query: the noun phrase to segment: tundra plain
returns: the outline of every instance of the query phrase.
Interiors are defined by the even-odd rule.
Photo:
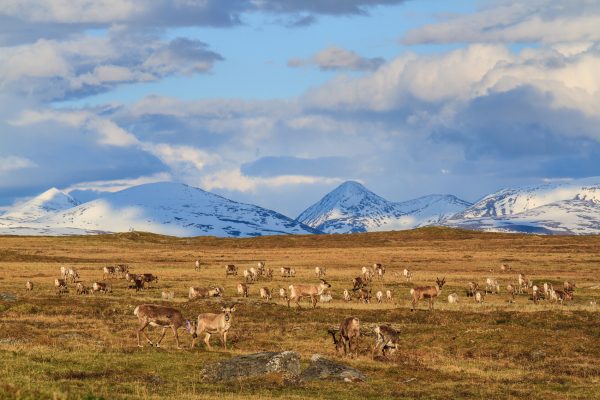
[[[246,239],[187,238],[182,239],[135,232],[123,234],[77,237],[0,237],[0,381],[0,399],[108,399],[131,398],[156,399],[253,399],[276,398],[373,399],[397,398],[444,399],[474,398],[583,399],[600,398],[600,310],[589,302],[600,300],[600,236],[546,236],[484,233],[428,227],[412,231],[341,235],[277,236]],[[312,354],[318,353],[360,369],[370,378],[364,383],[317,381],[292,384],[276,376],[213,385],[200,381],[200,371],[207,363],[252,352],[297,350],[305,367]],[[222,303],[237,303],[226,352],[213,335],[214,352],[207,351],[200,339],[197,347],[190,350],[191,336],[183,329],[178,332],[184,349],[179,351],[169,330],[160,347],[137,348],[135,306],[146,303],[174,305],[191,321],[201,312],[219,312]],[[58,297],[54,285],[61,265],[75,268],[86,285],[102,280],[103,266],[127,263],[133,273],[154,273],[159,279],[152,289],[136,292],[122,279],[112,279],[113,294],[76,295],[74,285],[70,285],[68,294]],[[577,284],[574,299],[561,306],[544,301],[534,306],[528,294],[518,295],[510,305],[505,284],[516,282],[519,271],[538,284],[549,282],[560,288],[566,279]],[[325,267],[334,300],[311,309],[305,299],[302,309],[290,308],[276,296],[280,288],[295,283],[316,283],[315,266]],[[391,290],[394,301],[368,304],[342,301],[342,294],[363,266],[381,263],[386,267],[385,280],[372,283],[372,292]],[[328,329],[352,314],[360,319],[362,332],[357,359],[338,357]],[[388,323],[400,332],[400,350],[387,358],[371,356],[375,325]],[[236,289],[245,268],[255,267],[259,260],[274,270],[274,280],[250,284],[250,298],[239,298]],[[411,313],[409,291],[412,286],[433,285],[437,277],[447,279],[432,313],[422,300]],[[487,276],[499,279],[501,294],[487,296],[481,305],[465,295],[468,281],[475,280],[484,288]],[[189,286],[224,286],[225,298],[187,301]],[[261,285],[275,290],[273,300],[268,303],[258,297]],[[278,271],[281,266],[295,267],[296,278],[282,278]],[[224,276],[227,263],[239,266],[238,276]],[[410,283],[400,275],[405,267],[415,273]],[[459,304],[448,304],[447,296],[454,291],[459,295]],[[161,300],[162,290],[174,291],[173,300]],[[157,339],[161,330],[149,328],[150,338]],[[512,272],[500,273],[501,263],[510,265]],[[34,283],[34,291],[24,290],[27,279]],[[201,270],[194,270],[197,257],[201,260]]]

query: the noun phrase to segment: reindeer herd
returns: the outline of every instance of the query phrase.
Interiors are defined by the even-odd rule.
[[[137,330],[137,344],[142,348],[141,335],[149,344],[159,346],[169,328],[173,331],[177,348],[181,348],[177,331],[183,327],[192,337],[192,348],[198,336],[204,335],[204,342],[208,350],[212,350],[210,339],[212,335],[219,335],[223,348],[227,349],[227,334],[232,324],[235,305],[223,306],[220,313],[200,313],[194,321],[186,320],[178,309],[169,306],[153,304],[142,304],[135,308],[134,313],[140,324]],[[112,280],[121,279],[126,280],[128,289],[133,289],[137,292],[155,287],[158,283],[158,277],[151,273],[134,274],[126,263],[102,267],[102,280],[92,282],[89,286],[84,283],[75,269],[67,267],[60,267],[60,277],[55,279],[54,284],[57,295],[61,296],[69,292],[69,286],[74,286],[77,295],[99,293],[108,294],[113,292]],[[300,309],[302,299],[307,299],[312,307],[316,309],[318,302],[332,302],[331,284],[326,281],[327,271],[326,267],[316,266],[313,271],[318,283],[292,283],[286,288],[277,289],[259,285],[257,295],[267,303],[276,295],[289,309],[293,303]],[[382,286],[386,275],[386,267],[379,263],[361,268],[360,273],[351,280],[351,287],[344,289],[340,300],[347,302],[356,301],[366,304],[373,302],[372,287],[380,285],[382,290],[376,290],[374,298],[377,303],[392,302],[394,298],[392,291]],[[515,280],[506,284],[506,292],[509,304],[515,301],[515,296],[527,293],[534,304],[545,301],[563,304],[573,299],[576,285],[566,280],[560,289],[549,282],[536,283],[520,272]],[[338,327],[327,330],[332,335],[335,348],[340,354],[357,356],[361,325],[358,318],[351,316],[344,319]],[[255,283],[273,281],[273,269],[267,268],[264,261],[260,261],[253,267],[242,270],[243,280],[236,285],[237,295],[242,298],[250,298],[250,289]],[[375,339],[371,355],[380,354],[385,357],[399,348],[399,333],[388,325],[378,325],[373,328]],[[420,300],[427,301],[429,310],[433,312],[435,300],[440,297],[447,280],[438,277],[433,285],[409,287],[411,311],[415,311]],[[483,303],[487,295],[500,295],[501,285],[497,278],[487,277],[481,287],[475,280],[469,282],[465,288],[465,297],[474,299],[476,303]],[[188,301],[225,297],[225,290],[221,285],[190,286],[188,290]],[[162,328],[161,336],[154,344],[145,332],[148,326]],[[405,269],[400,273],[394,273],[395,277],[409,284],[413,278],[413,271]],[[280,267],[282,279],[293,279],[297,275],[294,267]],[[225,267],[225,279],[238,276],[238,266],[228,263]],[[461,301],[458,293],[453,292],[447,295],[448,304],[457,304]],[[161,300],[173,300],[176,292],[162,290]],[[503,263],[500,268],[501,273],[510,273],[512,269]],[[31,281],[26,281],[26,290],[31,291],[35,288]],[[196,259],[195,269],[200,270],[200,262]]]

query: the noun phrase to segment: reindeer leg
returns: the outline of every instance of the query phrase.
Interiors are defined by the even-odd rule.
[[[212,351],[212,347],[210,345],[210,339],[211,335],[210,333],[206,333],[205,336],[204,341],[206,345],[208,350],[211,351]]]
[[[138,330],[137,333],[138,343],[138,347],[143,347],[143,346],[140,342],[140,334],[143,334],[146,339],[150,344],[151,345],[153,345],[152,341],[150,340],[145,332],[145,329],[149,324],[148,320],[147,322],[143,322],[141,326]]]
[[[156,344],[156,347],[160,347],[160,343],[164,337],[166,333],[166,329],[168,328],[164,327],[166,328],[163,328],[161,335],[159,339]]]
[[[227,343],[226,345],[227,339],[227,331],[225,331],[224,333],[223,331],[222,340],[222,344],[225,350],[227,350]]]
[[[174,335],[177,347],[177,349],[181,349],[181,348],[178,336],[177,328],[174,326],[172,326],[172,328]]]

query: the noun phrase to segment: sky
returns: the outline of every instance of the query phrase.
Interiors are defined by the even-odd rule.
[[[402,201],[433,193],[450,193],[472,202],[500,188],[600,175],[600,2],[594,0],[547,1],[469,0],[159,0],[0,0],[0,210],[55,186],[85,201],[133,185],[162,181],[177,181],[208,190],[238,201],[256,204],[294,217],[345,180],[357,180],[388,200]]]

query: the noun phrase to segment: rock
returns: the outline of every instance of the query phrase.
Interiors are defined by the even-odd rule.
[[[207,382],[217,382],[235,380],[239,378],[244,378],[259,377],[267,374],[278,373],[282,374],[287,379],[294,380],[300,375],[300,358],[297,352],[285,351],[283,352],[265,352],[246,355],[233,358],[207,365],[200,373],[201,379]]]
[[[319,379],[334,380],[341,380],[347,382],[364,382],[367,378],[362,372],[358,370],[340,363],[323,358],[320,354],[316,354],[311,357],[311,363],[307,369],[302,372],[299,379],[307,381]]]
[[[9,293],[0,293],[0,300],[8,302],[13,302],[17,300],[17,298],[15,294]]]

